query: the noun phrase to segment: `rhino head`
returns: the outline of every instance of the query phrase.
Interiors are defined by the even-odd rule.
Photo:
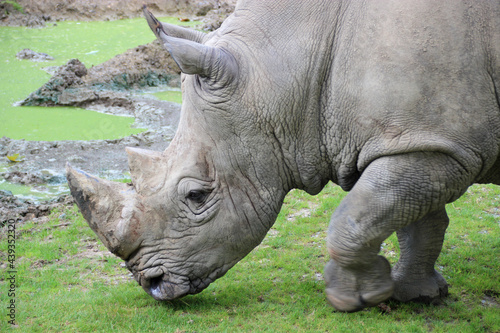
[[[207,42],[200,43],[201,34],[182,29],[169,31],[165,29],[181,29],[164,26],[145,10],[146,17],[150,26],[178,64],[182,71],[183,101],[179,126],[175,137],[163,153],[135,148],[127,148],[132,183],[126,184],[104,180],[67,166],[67,176],[72,195],[89,225],[111,252],[123,259],[136,280],[149,295],[158,300],[170,300],[199,292],[226,272],[260,243],[275,220],[287,191],[295,185],[285,171],[284,155],[276,153],[276,137],[272,135],[260,135],[262,123],[253,118],[256,109],[246,99],[248,81],[243,73],[249,71],[239,56],[228,51],[223,39],[212,38]]]
[[[278,206],[273,206],[269,193],[261,193],[244,174],[245,170],[230,167],[235,172],[227,172],[229,160],[214,147],[207,146],[211,138],[196,126],[188,136],[178,136],[164,153],[154,152],[136,148],[127,148],[132,180],[131,184],[113,182],[98,178],[67,166],[67,176],[71,192],[88,224],[110,251],[126,261],[127,267],[147,293],[158,300],[168,300],[199,292],[220,276],[260,243],[273,222]]]

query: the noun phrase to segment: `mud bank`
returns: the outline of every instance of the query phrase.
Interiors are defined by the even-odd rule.
[[[153,150],[162,151],[167,147],[171,139],[172,131],[170,135],[149,130],[139,134],[114,140],[76,141],[36,141],[14,140],[4,137],[0,139],[0,155],[4,161],[7,161],[6,157],[14,153],[21,155],[21,162],[9,162],[5,172],[0,173],[0,177],[11,183],[30,186],[40,192],[45,192],[48,185],[56,186],[66,184],[65,170],[66,162],[77,168],[107,179],[122,179],[129,178],[128,169],[128,162],[125,147],[140,147]],[[49,201],[44,201],[18,198],[9,191],[0,191],[0,222],[10,219],[24,219],[42,216],[49,213],[42,207],[49,207],[48,210],[63,204],[73,204],[72,198],[59,194]]]
[[[39,219],[48,216],[53,209],[64,206],[72,205],[74,202],[73,198],[69,195],[65,195],[43,203],[39,204],[32,201],[18,198],[8,191],[4,191],[0,190],[0,222],[2,223],[10,220],[23,221]]]
[[[107,106],[115,104],[120,105],[123,101],[122,92],[126,92],[165,85],[180,88],[180,70],[174,61],[156,40],[150,43],[133,48],[101,64],[87,69],[85,65],[77,59],[72,59],[66,64],[58,68],[47,67],[46,71],[55,72],[51,79],[40,88],[29,95],[20,105],[37,106],[54,106],[69,105],[83,107],[100,104]],[[118,94],[112,94],[108,92],[121,92]]]
[[[127,156],[124,147],[140,147],[153,150],[162,151],[168,146],[174,131],[169,134],[149,130],[139,134],[114,140],[76,141],[36,141],[14,140],[4,137],[0,139],[0,155],[6,161],[5,157],[15,153],[23,157],[20,162],[8,162],[7,171],[0,173],[0,177],[11,183],[30,186],[40,192],[45,192],[48,185],[61,185],[66,184],[65,170],[66,162],[77,168],[107,179],[122,179],[129,178]],[[54,208],[62,205],[73,204],[72,197],[60,194],[47,201],[18,198],[9,191],[0,191],[0,222],[10,219],[32,219],[47,215]]]
[[[8,156],[18,154],[25,156],[24,161],[9,166],[9,171],[32,173],[37,170],[50,169],[63,174],[66,160],[77,167],[98,174],[105,169],[112,169],[122,173],[127,166],[124,146],[148,147],[162,151],[174,135],[180,116],[180,105],[137,94],[137,89],[143,89],[170,84],[178,87],[180,81],[179,70],[173,61],[156,41],[147,45],[139,46],[113,58],[100,65],[88,69],[77,59],[72,59],[66,64],[57,69],[48,82],[31,94],[18,104],[34,106],[74,106],[109,114],[130,116],[135,118],[133,127],[147,129],[142,133],[114,140],[72,141],[57,141],[53,142],[14,140],[7,138],[0,139],[0,156]],[[96,124],[95,130],[99,132],[99,126],[113,126],[108,124]]]
[[[5,3],[0,4],[0,25],[17,26],[25,26],[35,28],[43,27],[48,23],[66,20],[81,21],[102,21],[132,18],[142,16],[142,7],[145,3],[156,16],[177,16],[184,19],[201,20],[204,24],[202,29],[209,30],[216,29],[220,24],[234,9],[236,0],[133,0],[126,1],[114,0],[70,0],[66,1],[52,0],[40,0],[36,1],[26,0],[17,0],[18,6]]]

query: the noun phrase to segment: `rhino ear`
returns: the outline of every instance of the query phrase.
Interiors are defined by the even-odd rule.
[[[143,4],[143,12],[145,16],[149,26],[158,38],[157,31],[160,28],[169,36],[190,40],[196,42],[201,43],[207,35],[203,32],[188,28],[166,23],[162,23],[157,20],[152,13],[147,10],[147,6]]]
[[[164,46],[175,61],[183,73],[188,74],[198,74],[205,77],[211,77],[214,73],[215,75],[213,66],[216,61],[218,56],[220,56],[215,48],[206,46],[202,44],[188,40],[169,36],[160,30],[159,33],[159,37]]]
[[[126,151],[128,155],[129,165],[133,186],[139,194],[151,194],[156,192],[163,187],[165,178],[165,173],[162,168],[165,166],[162,162],[162,154],[159,152],[137,148],[126,147]]]
[[[195,74],[212,79],[214,81],[219,81],[223,79],[233,78],[237,71],[237,65],[233,56],[226,51],[219,48],[204,45],[191,39],[180,38],[168,35],[163,26],[144,6],[143,9],[146,19],[151,29],[173,58],[183,73],[188,74]]]

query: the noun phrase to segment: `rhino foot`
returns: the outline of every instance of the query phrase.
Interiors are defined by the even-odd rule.
[[[334,260],[330,260],[325,269],[325,281],[327,286],[326,290],[327,298],[333,307],[338,311],[351,312],[359,311],[366,307],[375,306],[387,299],[393,294],[394,284],[390,276],[391,268],[385,257],[377,256],[377,259],[372,267],[367,267],[363,269],[349,270],[338,265]]]
[[[416,302],[431,303],[435,300],[439,299],[448,295],[448,285],[445,279],[439,273],[435,271],[429,276],[422,278],[415,278],[415,276],[408,276],[400,274],[396,270],[393,274],[395,285],[395,290],[392,297],[396,300],[403,302],[416,301]]]
[[[446,229],[450,223],[444,206],[439,209],[429,213],[420,220],[405,227],[397,231],[401,254],[398,262],[395,266],[392,272],[392,277],[395,283],[395,291],[393,298],[401,302],[416,301],[430,303],[448,294],[448,285],[445,279],[434,269],[436,261],[441,251]]]

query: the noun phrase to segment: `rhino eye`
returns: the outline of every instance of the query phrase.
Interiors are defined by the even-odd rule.
[[[195,203],[200,204],[204,202],[208,194],[206,191],[196,190],[192,190],[187,194],[186,199],[187,199]]]

